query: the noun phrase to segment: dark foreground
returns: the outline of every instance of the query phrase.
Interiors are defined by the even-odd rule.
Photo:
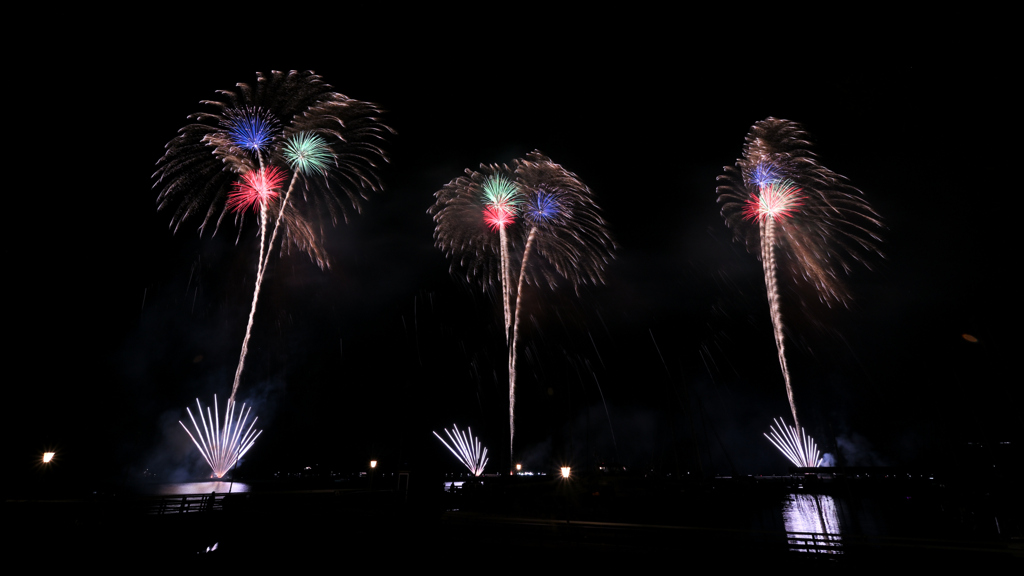
[[[958,565],[1019,569],[1024,559],[1017,519],[1004,517],[1001,530],[990,530],[977,510],[953,510],[924,487],[894,485],[859,487],[855,496],[838,494],[850,487],[828,483],[736,479],[684,486],[624,478],[577,480],[487,478],[483,484],[467,484],[455,493],[423,487],[418,491],[401,491],[387,485],[372,491],[363,486],[340,488],[326,484],[256,485],[251,493],[193,497],[148,495],[7,499],[3,509],[4,524],[16,534],[4,544],[6,555],[53,563],[99,562],[109,566],[157,567],[171,561],[239,568],[268,567],[268,562],[339,568],[417,568],[549,570],[561,566],[580,569],[626,566],[655,569],[667,562],[673,569],[708,568],[826,567],[831,570],[877,569],[880,562],[936,568]],[[840,538],[788,533],[770,505],[789,490],[811,490],[845,499]]]

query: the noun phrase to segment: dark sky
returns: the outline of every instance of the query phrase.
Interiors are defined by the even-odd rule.
[[[246,462],[257,472],[317,464],[355,469],[371,456],[415,466],[446,455],[429,431],[469,425],[491,450],[494,469],[507,466],[507,382],[498,301],[449,271],[450,263],[433,244],[432,194],[467,168],[510,161],[536,148],[578,175],[593,190],[619,248],[603,286],[533,290],[524,304],[532,317],[523,333],[517,408],[517,452],[538,468],[561,460],[608,459],[639,468],[749,473],[780,472],[786,465],[760,434],[789,410],[775,352],[760,261],[732,240],[715,200],[715,177],[738,158],[749,126],[770,115],[800,122],[809,131],[822,164],[848,177],[885,219],[883,249],[847,278],[854,299],[849,309],[788,310],[789,361],[803,422],[830,452],[838,443],[849,464],[933,465],[963,441],[1020,440],[1020,392],[1009,361],[1021,342],[1013,328],[1007,236],[995,187],[1015,188],[1011,152],[1003,146],[1011,94],[995,63],[906,51],[880,62],[837,56],[826,67],[783,57],[709,56],[664,34],[607,37],[587,28],[545,43],[540,21],[513,44],[498,45],[479,28],[434,29],[410,39],[367,31],[307,45],[222,49],[132,34],[45,64],[15,84],[39,87],[38,109],[15,119],[35,153],[27,169],[14,163],[18,212],[6,244],[15,337],[9,349],[8,452],[22,467],[44,447],[58,447],[70,465],[102,477],[187,467],[195,459],[177,422],[190,402],[228,396],[252,294],[257,246],[254,227],[198,237],[194,221],[172,236],[167,213],[157,213],[151,176],[164,145],[214,91],[256,79],[255,71],[313,69],[344,95],[380,104],[392,129],[384,193],[373,197],[362,214],[328,233],[333,266],[323,272],[301,253],[272,259],[259,304],[241,397],[255,401],[265,433]]]

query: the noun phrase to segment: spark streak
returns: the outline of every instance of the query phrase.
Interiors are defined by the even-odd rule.
[[[771,434],[764,434],[795,466],[805,468],[819,467],[822,462],[818,448],[812,438],[806,434],[804,430],[793,426],[787,426],[779,419],[775,419],[775,424],[770,428]]]
[[[433,432],[436,437],[467,467],[474,476],[481,476],[488,461],[487,449],[482,447],[480,441],[472,436],[471,428],[467,428],[468,432],[460,432],[453,423],[454,436],[449,430],[443,429],[453,444],[449,445],[438,433]]]
[[[262,431],[253,429],[258,418],[254,418],[246,429],[246,425],[251,411],[243,403],[236,419],[235,412],[235,402],[229,398],[225,411],[223,428],[221,428],[218,411],[216,395],[215,394],[212,414],[207,406],[205,418],[202,406],[197,398],[198,411],[202,428],[198,425],[188,407],[187,411],[195,429],[195,436],[183,422],[179,421],[199,450],[217,478],[222,478],[252,446]]]

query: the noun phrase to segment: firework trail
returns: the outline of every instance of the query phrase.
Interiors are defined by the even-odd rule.
[[[196,432],[195,436],[183,422],[179,421],[199,450],[217,478],[222,478],[253,445],[262,431],[253,429],[258,418],[254,418],[246,429],[246,425],[251,411],[243,404],[236,417],[235,412],[235,402],[229,399],[225,411],[223,429],[220,423],[216,396],[215,394],[212,414],[209,408],[206,409],[206,416],[203,415],[203,408],[197,399],[198,413],[203,427],[200,427],[189,409],[187,411]]]
[[[482,447],[480,441],[472,436],[470,427],[467,432],[458,431],[457,426],[453,425],[454,436],[448,429],[443,429],[451,442],[450,446],[437,432],[432,433],[469,469],[474,476],[481,476],[488,461],[487,449]]]
[[[519,315],[524,282],[546,283],[553,288],[562,279],[577,287],[584,282],[597,283],[603,281],[604,268],[610,260],[614,246],[588,188],[572,173],[535,151],[511,165],[481,165],[479,172],[466,169],[466,175],[455,179],[435,194],[436,203],[429,211],[436,223],[435,243],[455,262],[467,269],[467,282],[479,277],[487,289],[498,276],[504,310],[506,341],[509,345],[509,408],[510,454],[514,445],[515,384]],[[522,252],[518,276],[510,266],[510,251]],[[514,310],[510,301],[513,282],[517,286]],[[535,266],[534,253],[542,260]]]
[[[751,253],[759,253],[762,261],[779,361],[796,430],[801,431],[786,358],[778,281],[779,269],[785,270],[794,282],[810,284],[823,302],[829,305],[849,302],[849,296],[839,278],[850,270],[851,261],[865,263],[863,254],[877,251],[878,237],[875,232],[881,225],[880,217],[863,198],[858,190],[847,184],[845,178],[820,165],[811,151],[807,136],[799,124],[785,120],[768,118],[755,124],[747,135],[743,156],[719,178],[717,193],[723,216],[739,241],[744,242]]]
[[[243,368],[260,289],[277,235],[282,235],[281,253],[286,253],[292,245],[305,252],[323,269],[331,265],[322,241],[326,220],[336,225],[339,215],[347,221],[349,207],[357,211],[369,192],[383,189],[376,173],[377,163],[388,160],[380,146],[386,134],[394,132],[378,120],[380,109],[374,104],[354,100],[336,92],[314,72],[272,72],[268,74],[257,73],[256,85],[238,84],[234,90],[217,91],[218,99],[201,101],[209,109],[189,116],[190,123],[179,130],[179,134],[168,143],[155,173],[159,210],[173,210],[170,226],[175,233],[185,220],[199,217],[201,235],[212,222],[214,235],[229,212],[234,214],[240,240],[246,207],[258,208],[260,248],[253,299],[230,399],[235,398]],[[302,189],[302,206],[290,202],[297,185]],[[285,180],[290,180],[282,197],[281,192]]]
[[[521,307],[524,281],[534,275],[546,281],[553,289],[561,277],[576,288],[583,283],[599,284],[604,281],[604,268],[611,261],[614,244],[594,202],[592,191],[577,177],[536,150],[517,162],[516,178],[527,199],[523,204],[522,213],[529,230],[522,258],[517,289],[509,364],[510,394],[510,432],[514,440],[514,410],[517,356]],[[541,266],[528,267],[532,250],[553,267],[554,271]]]

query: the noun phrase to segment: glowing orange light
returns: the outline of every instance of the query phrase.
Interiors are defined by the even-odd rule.
[[[563,478],[569,478],[571,470],[571,467],[561,467],[561,474]]]
[[[522,465],[520,464],[516,464],[516,469],[517,471],[521,471],[522,469]]]
[[[970,334],[964,333],[962,336],[966,341],[974,343],[978,342],[977,338]]]
[[[44,452],[42,461],[44,462],[42,463],[49,463],[53,458],[55,454],[54,452]]]

